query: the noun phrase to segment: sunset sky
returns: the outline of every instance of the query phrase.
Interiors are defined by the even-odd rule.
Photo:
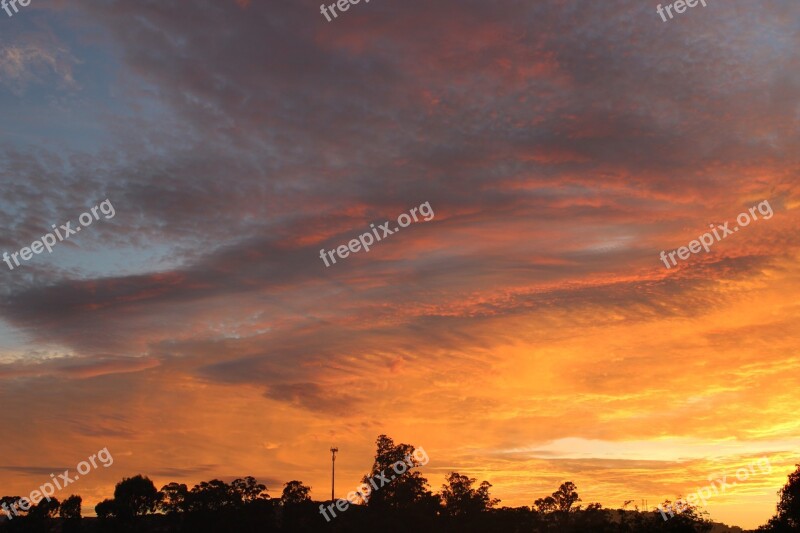
[[[296,478],[311,486],[314,499],[330,497],[330,446],[338,446],[337,497],[354,489],[371,465],[379,433],[424,448],[431,460],[422,470],[436,492],[450,470],[488,481],[504,506],[529,505],[571,479],[584,501],[619,509],[626,500],[658,502],[705,487],[717,477],[766,457],[772,466],[707,502],[712,519],[747,528],[763,524],[775,510],[776,492],[800,460],[800,238],[800,4],[795,0],[710,0],[663,23],[653,2],[554,0],[373,0],[355,5],[330,23],[311,0],[33,0],[11,17],[0,13],[0,252],[14,253],[108,198],[116,212],[12,270],[0,261],[0,495],[24,495],[106,446],[115,460],[56,495],[81,494],[89,515],[123,477],[147,474],[157,485],[254,475],[279,497],[283,483]],[[320,255],[427,201],[436,214],[326,268]],[[667,269],[658,254],[675,250],[766,200],[773,212]]]

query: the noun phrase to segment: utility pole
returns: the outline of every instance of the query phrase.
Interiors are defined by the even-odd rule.
[[[330,450],[332,454],[332,478],[331,501],[335,500],[335,495],[334,497],[335,489],[335,465],[336,453],[338,452],[338,448],[334,447],[331,447]]]

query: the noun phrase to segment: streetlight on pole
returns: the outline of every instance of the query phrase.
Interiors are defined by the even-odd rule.
[[[333,501],[335,498],[334,494],[335,490],[335,465],[336,453],[338,452],[338,448],[334,447],[331,447],[330,450],[332,454],[332,485],[331,500]]]

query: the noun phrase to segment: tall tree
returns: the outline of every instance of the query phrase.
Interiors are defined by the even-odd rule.
[[[71,495],[62,502],[59,511],[59,516],[64,519],[81,519],[81,512],[82,498],[77,495]]]
[[[230,486],[235,499],[246,505],[254,502],[258,500],[265,500],[270,498],[267,492],[267,487],[263,484],[259,484],[255,478],[249,476],[243,479],[237,479],[232,482]]]
[[[367,506],[376,509],[405,509],[424,502],[430,502],[437,498],[430,492],[428,481],[417,471],[413,469],[421,465],[414,455],[415,446],[407,444],[395,444],[391,438],[385,435],[380,435],[376,442],[376,454],[370,473],[362,478],[362,483],[370,487],[371,492],[367,498]]]
[[[283,490],[281,498],[281,503],[284,505],[296,505],[305,502],[311,501],[310,492],[310,487],[306,486],[300,481],[293,480],[286,483]]]
[[[60,507],[60,503],[58,499],[54,498],[49,498],[51,500],[43,499],[36,505],[32,507],[29,513],[29,516],[39,519],[47,519],[55,517]]]
[[[77,495],[71,495],[62,502],[59,511],[59,515],[63,520],[62,533],[80,533],[82,526],[81,508],[82,502],[82,498]]]
[[[189,501],[189,491],[186,485],[172,482],[162,487],[161,491],[162,497],[159,504],[159,509],[166,514],[182,513],[188,511]]]
[[[567,512],[580,510],[580,506],[573,508],[574,504],[581,501],[581,499],[578,494],[576,485],[572,481],[568,481],[561,484],[558,490],[553,493],[552,495],[557,511]]]
[[[779,500],[777,506],[776,513],[765,526],[761,526],[760,530],[765,531],[772,531],[777,533],[790,532],[796,532],[800,531],[800,464],[796,464],[797,469],[788,476],[788,481],[778,492]]]
[[[534,502],[533,509],[538,512],[547,514],[548,513],[559,512],[563,513],[580,510],[580,506],[572,507],[581,500],[578,494],[576,485],[572,481],[568,481],[561,484],[559,488],[550,496],[538,499]]]
[[[221,480],[215,479],[208,482],[204,481],[193,487],[190,494],[190,505],[192,511],[204,511],[211,512],[234,508],[241,504],[241,498],[237,495],[235,495],[232,487]]]
[[[140,475],[130,478],[125,478],[115,486],[114,501],[116,506],[117,516],[121,518],[131,518],[155,512],[162,495],[158,491],[152,481],[147,477]]]
[[[481,482],[478,488],[472,488],[477,479],[451,472],[446,477],[447,484],[443,485],[441,496],[448,514],[452,516],[471,516],[488,510],[494,507],[500,500],[491,498],[489,491],[492,485],[486,481]]]

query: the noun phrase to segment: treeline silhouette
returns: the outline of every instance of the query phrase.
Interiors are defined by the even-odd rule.
[[[296,480],[286,483],[279,497],[270,497],[265,486],[250,476],[227,483],[217,479],[200,483],[189,489],[187,485],[172,482],[158,490],[150,479],[141,475],[124,479],[116,485],[113,498],[95,505],[97,518],[81,518],[81,496],[70,496],[62,502],[44,500],[10,520],[0,513],[0,532],[73,533],[138,532],[238,532],[404,532],[619,533],[661,532],[688,533],[742,531],[738,528],[727,529],[711,522],[694,507],[667,519],[655,509],[647,510],[625,504],[622,509],[606,509],[597,503],[583,505],[574,483],[567,481],[549,496],[536,499],[530,507],[499,507],[500,501],[490,496],[491,484],[453,472],[449,473],[440,493],[431,492],[429,483],[415,467],[419,466],[412,444],[396,444],[386,434],[377,438],[377,451],[371,470],[361,481],[366,484],[379,478],[388,479],[393,465],[402,460],[410,463],[410,470],[382,485],[372,484],[377,489],[344,510],[344,501],[311,501],[309,487]],[[780,491],[776,513],[759,531],[778,533],[800,532],[800,469],[800,465]],[[10,507],[19,503],[20,496],[0,498],[0,506]]]

